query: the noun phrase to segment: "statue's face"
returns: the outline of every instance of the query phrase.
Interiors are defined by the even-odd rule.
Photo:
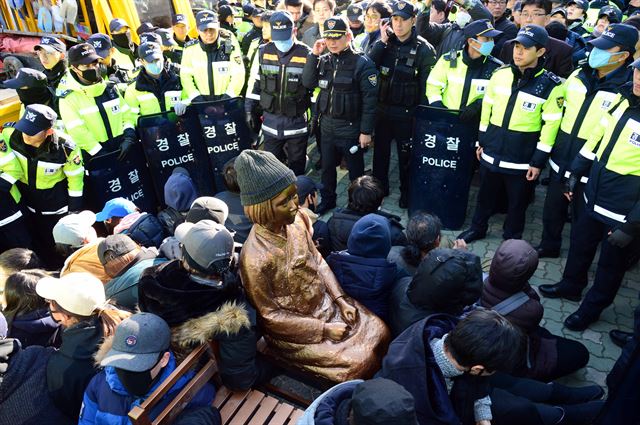
[[[274,198],[272,200],[272,205],[274,216],[274,221],[276,225],[281,226],[292,224],[294,222],[299,206],[296,186],[292,184]]]

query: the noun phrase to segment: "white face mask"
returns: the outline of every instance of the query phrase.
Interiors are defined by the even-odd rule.
[[[471,20],[471,16],[466,12],[462,11],[459,9],[457,13],[455,18],[455,22],[460,28],[464,28]]]

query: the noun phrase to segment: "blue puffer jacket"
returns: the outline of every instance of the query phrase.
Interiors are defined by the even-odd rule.
[[[154,247],[159,248],[165,236],[162,225],[156,216],[147,213],[143,215],[126,230],[122,233],[127,235],[138,244],[145,247]]]
[[[113,367],[107,367],[92,379],[85,392],[79,421],[77,425],[126,425],[130,424],[127,414],[133,407],[142,403],[176,368],[176,361],[172,352],[169,362],[162,372],[161,376],[145,397],[137,398],[128,394],[119,380]],[[195,373],[191,371],[181,377],[151,412],[150,418],[154,419],[191,379]],[[215,395],[215,390],[212,384],[206,384],[195,396],[185,409],[202,407],[211,405]]]

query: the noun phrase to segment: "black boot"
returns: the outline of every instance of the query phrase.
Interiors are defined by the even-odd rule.
[[[552,391],[548,401],[551,403],[561,405],[568,405],[582,403],[601,399],[604,394],[604,390],[598,385],[592,385],[580,387],[570,387],[554,382],[547,384],[552,386]]]

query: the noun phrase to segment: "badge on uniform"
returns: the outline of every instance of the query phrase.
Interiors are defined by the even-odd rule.
[[[636,147],[640,147],[640,134],[635,132],[633,132],[629,137],[629,143]]]
[[[377,75],[375,74],[368,76],[368,79],[371,85],[375,87],[376,85],[377,87]]]
[[[532,102],[528,102],[524,101],[522,105],[522,110],[529,112],[531,112],[535,111],[537,104]]]
[[[319,80],[319,88],[324,89],[326,89],[328,86],[328,80]]]
[[[562,108],[564,104],[565,99],[563,98],[565,97],[560,97],[556,98],[556,103],[558,107],[558,108]]]
[[[243,64],[242,63],[242,58],[239,56],[238,56],[234,58],[235,62],[239,65]]]
[[[81,159],[80,155],[77,154],[73,159],[74,160],[72,160],[75,165],[80,165],[81,163]]]
[[[112,113],[116,114],[120,112],[120,108],[119,105],[116,104],[111,107],[111,109]]]
[[[7,145],[5,141],[0,141],[0,151],[2,152],[6,152],[8,149]]]

